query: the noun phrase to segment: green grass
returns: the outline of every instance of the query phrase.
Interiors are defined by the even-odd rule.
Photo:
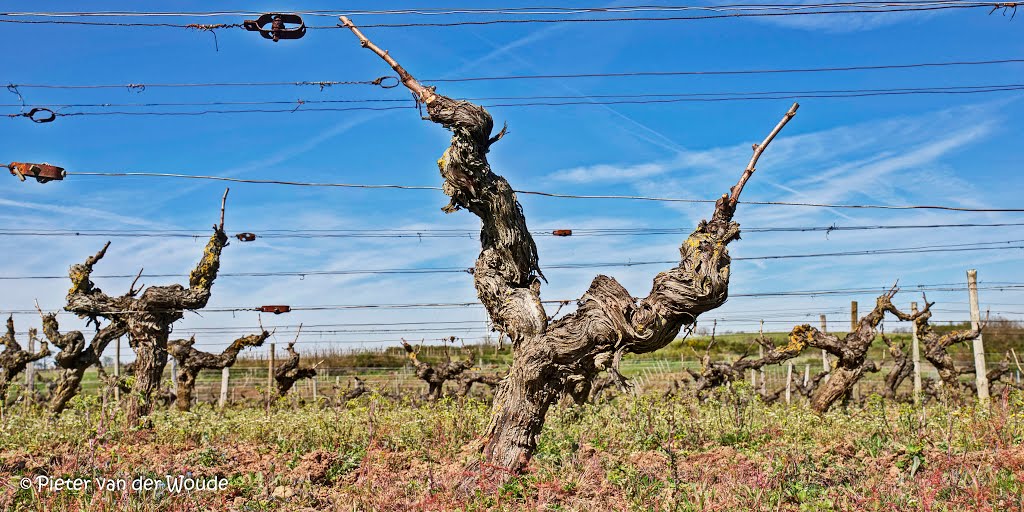
[[[1020,510],[1024,475],[1024,396],[1006,395],[986,409],[958,408],[935,404],[921,409],[871,398],[864,404],[818,416],[802,405],[764,405],[750,395],[746,384],[738,384],[702,404],[687,398],[666,399],[659,393],[620,396],[611,402],[584,406],[556,406],[550,413],[529,472],[497,486],[463,487],[467,466],[479,459],[475,444],[487,424],[490,406],[474,399],[427,404],[367,396],[341,407],[292,407],[284,400],[269,410],[236,407],[221,412],[203,404],[191,413],[157,410],[151,431],[127,427],[118,408],[102,409],[93,397],[77,398],[71,411],[55,421],[38,409],[9,408],[0,422],[0,477],[14,483],[24,476],[155,476],[188,474],[229,479],[226,493],[161,494],[57,493],[0,486],[0,507],[6,510],[179,510],[183,509],[294,510],[313,509],[386,510]]]

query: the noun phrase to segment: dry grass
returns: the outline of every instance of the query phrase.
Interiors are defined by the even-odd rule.
[[[218,412],[204,405],[188,415],[164,410],[154,414],[152,430],[127,429],[117,410],[104,411],[86,397],[57,422],[39,411],[7,410],[0,430],[0,508],[12,510],[588,510],[1024,510],[1024,396],[1006,394],[984,411],[932,405],[922,409],[871,399],[864,405],[817,416],[803,406],[765,405],[752,398],[740,384],[702,405],[688,399],[622,395],[608,403],[552,410],[529,473],[496,486],[479,465],[474,445],[488,418],[488,405],[474,400],[420,404],[368,395],[343,407],[292,407],[283,402],[270,411],[235,409]],[[228,478],[228,491],[186,494],[161,493],[53,492],[18,489],[19,478],[41,474],[66,477],[196,475]]]

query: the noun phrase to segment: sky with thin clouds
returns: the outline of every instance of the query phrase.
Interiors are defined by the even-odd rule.
[[[1020,136],[1024,123],[1021,92],[808,99],[782,92],[776,100],[631,105],[603,103],[593,95],[817,90],[1005,84],[1019,82],[1024,65],[1002,65],[837,73],[495,81],[439,83],[439,92],[455,97],[580,96],[584,105],[489,108],[498,125],[507,121],[510,133],[490,151],[491,165],[519,190],[714,199],[736,182],[755,144],[766,135],[796,99],[800,112],[766,151],[742,197],[747,200],[844,204],[936,204],[974,208],[1021,208]],[[638,23],[587,23],[364,30],[420,79],[513,75],[848,66],[1013,58],[1024,55],[1018,20],[977,10],[943,12]],[[46,125],[19,118],[0,120],[0,160],[57,163],[72,172],[161,172],[299,181],[440,186],[435,160],[448,145],[448,132],[420,118],[416,110],[313,112],[183,116],[66,116]],[[810,232],[747,232],[732,246],[731,300],[699,319],[703,327],[718,319],[720,331],[755,331],[763,318],[768,330],[783,331],[827,313],[831,325],[847,326],[850,300],[872,305],[876,293],[755,298],[743,294],[851,288],[881,290],[900,280],[899,304],[922,300],[913,285],[948,283],[961,286],[970,267],[980,271],[982,306],[1005,318],[1024,319],[1024,291],[993,289],[1000,283],[1022,283],[1021,249],[770,260],[740,258],[1024,240],[1024,227]],[[273,43],[243,31],[219,31],[216,45],[208,33],[176,29],[6,25],[0,83],[46,84],[369,80],[392,72],[344,30],[311,30],[302,40]],[[197,237],[116,237],[95,274],[168,273],[182,278],[142,278],[146,285],[185,283],[218,214],[224,183],[150,178],[73,177],[44,185],[10,179],[0,186],[0,220],[9,230],[189,230]],[[448,199],[437,190],[367,190],[232,184],[226,213],[228,233],[274,229],[477,230],[479,221],[468,212],[441,213]],[[450,238],[261,238],[252,243],[232,242],[222,254],[222,273],[471,267],[480,247],[475,235]],[[477,300],[469,273],[256,277],[223,277],[215,283],[210,308],[464,302]],[[301,311],[262,318],[264,325],[368,324],[301,338],[310,348],[356,348],[398,344],[398,338],[434,340],[450,334],[474,342],[489,334],[483,308]],[[314,87],[59,90],[18,88],[27,104],[382,99],[412,100],[403,89],[337,85],[320,90]],[[712,212],[708,204],[559,199],[521,195],[520,199],[532,230],[621,228],[690,229]],[[864,210],[742,204],[736,218],[743,228],[1024,222],[1020,213]],[[582,262],[643,262],[675,259],[683,234],[639,234],[628,236],[537,237],[542,267]],[[102,246],[105,238],[1,236],[0,277],[59,276]],[[660,265],[547,270],[542,296],[549,300],[577,299],[598,272],[617,277],[635,296],[645,296]],[[0,279],[0,311],[60,308],[69,283],[66,279]],[[198,311],[176,324],[174,336],[196,335],[200,347],[218,350],[233,336],[204,330],[213,326],[257,330],[257,313]],[[936,322],[968,319],[967,293],[935,290]],[[219,2],[217,9],[337,9],[329,1],[278,4]],[[206,2],[147,2],[146,10],[209,11]],[[345,9],[429,6],[428,2],[351,2]],[[96,279],[109,294],[126,292],[132,278]],[[109,1],[90,10],[142,9],[135,2]],[[83,10],[81,2],[45,2],[47,11]],[[9,1],[5,10],[41,10],[39,2]],[[15,314],[20,331],[39,323],[37,314]],[[5,92],[3,113],[17,113],[18,96]],[[62,328],[83,327],[72,315],[61,315]],[[289,341],[295,329],[282,328],[277,341]],[[362,17],[354,23],[384,22],[382,18]],[[461,322],[400,327],[415,322]],[[479,6],[454,0],[445,6]]]

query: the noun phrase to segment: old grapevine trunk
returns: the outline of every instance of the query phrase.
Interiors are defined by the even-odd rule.
[[[897,391],[904,380],[911,376],[913,370],[913,366],[910,355],[905,351],[906,347],[904,343],[897,344],[883,333],[882,338],[883,342],[887,345],[890,354],[893,358],[893,365],[890,371],[885,377],[885,385],[883,389],[883,397],[894,399],[897,397]]]
[[[473,364],[471,359],[456,361],[449,360],[439,364],[432,364],[419,360],[416,352],[410,344],[403,339],[402,342],[404,350],[416,369],[417,377],[426,382],[428,386],[427,399],[433,401],[442,398],[445,382],[459,378],[462,374],[472,368]]]
[[[101,367],[100,357],[109,343],[127,332],[127,327],[124,323],[117,321],[109,324],[95,333],[91,342],[87,347],[84,335],[79,331],[73,331],[60,335],[58,322],[55,314],[51,313],[43,315],[43,331],[47,339],[61,350],[54,358],[55,365],[62,369],[56,380],[54,389],[50,401],[50,410],[56,416],[62,413],[71,399],[79,392],[85,372],[91,366]]]
[[[895,286],[890,290],[877,298],[875,308],[859,320],[856,330],[847,334],[843,339],[833,334],[823,332],[806,324],[794,328],[790,335],[791,342],[825,350],[836,358],[827,380],[816,388],[811,398],[811,406],[817,412],[824,413],[836,402],[849,394],[857,382],[868,372],[875,372],[879,370],[874,362],[867,360],[867,353],[876,336],[878,327],[887,312],[892,314],[905,321],[912,321],[918,318],[924,311],[911,315],[900,311],[890,302],[898,290]]]
[[[285,396],[298,380],[315,378],[317,374],[315,368],[299,368],[300,354],[294,348],[295,340],[287,345],[287,350],[289,357],[275,371],[275,378],[277,385],[277,394],[279,398]]]
[[[597,276],[579,302],[576,311],[550,323],[539,296],[543,277],[538,261],[537,249],[514,191],[505,179],[492,171],[486,156],[491,146],[505,135],[505,129],[492,137],[493,119],[483,107],[437,94],[433,88],[423,86],[388,54],[367,39],[351,21],[341,16],[341,22],[359,38],[361,45],[377,54],[397,72],[402,83],[425,105],[430,120],[452,131],[451,143],[438,161],[445,194],[452,198],[443,211],[468,210],[481,219],[481,251],[472,270],[477,294],[496,328],[509,336],[513,344],[514,356],[510,371],[496,391],[491,420],[484,438],[483,451],[490,463],[515,473],[522,470],[530,459],[549,407],[565,393],[584,399],[588,396],[594,376],[603,371],[614,371],[623,354],[652,352],[674,340],[682,326],[694,323],[698,315],[721,305],[727,299],[730,265],[727,244],[739,238],[739,225],[732,220],[742,187],[753,172],[759,155],[794,114],[798,107],[795,103],[761,145],[754,146],[754,156],[731,192],[718,199],[710,221],[702,221],[681,246],[679,265],[656,276],[650,295],[638,301],[612,277]]]
[[[4,347],[3,351],[0,351],[0,374],[0,405],[6,402],[6,396],[10,385],[20,373],[24,371],[29,364],[48,356],[50,352],[46,342],[41,342],[39,350],[34,353],[25,351],[16,340],[13,315],[6,322],[6,333],[0,340]],[[36,329],[29,329],[29,338],[35,340],[37,336]]]
[[[260,334],[249,335],[237,339],[233,342],[220,354],[216,354],[200,351],[194,348],[195,338],[175,340],[168,342],[168,353],[178,361],[178,370],[175,378],[178,384],[177,394],[175,398],[175,403],[178,410],[185,411],[190,410],[197,374],[204,369],[217,370],[233,366],[239,354],[244,348],[261,346],[271,334],[265,330]]]
[[[128,420],[133,423],[150,413],[154,391],[158,386],[167,362],[168,339],[171,325],[182,318],[185,311],[204,308],[211,297],[211,290],[219,269],[221,252],[227,243],[223,220],[227,191],[222,200],[220,225],[213,225],[214,232],[204,250],[203,257],[190,274],[189,285],[152,286],[141,290],[134,290],[134,282],[126,294],[111,298],[90,280],[94,265],[102,259],[109,246],[109,242],[95,255],[88,258],[84,263],[73,265],[68,272],[73,285],[66,298],[65,310],[97,323],[100,316],[114,322],[123,322],[127,327],[129,344],[136,354],[134,365],[134,379],[128,405]]]

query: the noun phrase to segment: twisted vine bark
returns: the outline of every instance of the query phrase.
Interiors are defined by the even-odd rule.
[[[410,92],[425,106],[429,120],[452,131],[451,143],[438,161],[444,193],[452,199],[442,210],[448,214],[464,208],[481,219],[481,251],[472,270],[477,293],[495,328],[511,338],[514,358],[508,375],[496,391],[491,420],[483,439],[483,453],[488,462],[511,473],[522,472],[532,455],[548,409],[565,393],[575,397],[588,397],[594,375],[617,366],[624,353],[648,353],[670,344],[683,326],[694,323],[698,315],[722,305],[728,296],[730,260],[726,245],[739,238],[739,225],[732,220],[742,189],[754,171],[757,160],[769,143],[796,113],[798,107],[795,103],[763,142],[754,146],[754,154],[735,187],[716,201],[711,221],[702,221],[681,246],[679,265],[658,275],[648,296],[637,301],[615,279],[599,275],[579,301],[576,311],[551,322],[540,300],[540,290],[544,277],[539,265],[537,248],[527,226],[524,213],[508,181],[492,171],[486,156],[491,146],[506,134],[505,128],[492,137],[493,119],[484,108],[466,101],[458,101],[437,93],[434,87],[423,86],[392,57],[370,41],[348,18],[341,16],[342,25],[350,29],[363,47],[372,51],[390,65]]]
[[[221,251],[228,244],[224,226],[224,205],[227,195],[226,190],[221,205],[220,225],[213,225],[214,232],[204,249],[203,257],[191,272],[188,287],[177,284],[166,286],[151,286],[142,290],[136,290],[133,283],[128,292],[120,296],[113,297],[100,290],[90,279],[95,264],[103,258],[109,246],[110,241],[95,255],[88,258],[84,263],[72,265],[69,274],[72,285],[67,295],[64,309],[97,324],[100,317],[127,325],[130,346],[136,354],[134,382],[129,396],[127,416],[129,422],[134,423],[151,412],[154,391],[158,386],[167,362],[168,341],[171,324],[183,318],[185,311],[200,309],[206,306],[211,296],[211,288],[219,270]]]
[[[404,350],[416,369],[416,376],[428,384],[427,399],[432,401],[440,399],[443,394],[443,386],[446,381],[456,379],[474,366],[472,360],[453,361],[449,359],[443,364],[434,365],[418,360],[416,352],[410,344],[403,339],[402,342]]]
[[[707,391],[743,379],[747,371],[760,369],[764,366],[778,364],[798,356],[806,346],[791,339],[789,344],[783,347],[776,347],[770,339],[760,336],[754,340],[765,349],[764,357],[756,359],[747,359],[747,354],[743,354],[739,359],[732,363],[720,362],[712,362],[709,354],[705,354],[701,359],[702,367],[700,372],[685,368],[695,382],[695,389],[698,399],[702,399]],[[773,395],[766,394],[762,396],[767,398]]]
[[[824,413],[838,400],[849,395],[857,382],[868,372],[876,372],[880,370],[875,363],[866,359],[867,353],[876,335],[876,331],[886,312],[890,313],[905,321],[914,321],[928,308],[912,315],[901,312],[892,304],[891,299],[899,289],[894,286],[891,290],[878,297],[875,308],[861,319],[856,329],[841,339],[834,334],[824,333],[816,328],[806,324],[795,327],[790,334],[791,342],[822,349],[836,357],[827,381],[818,386],[811,398],[811,407],[819,413]]]
[[[944,334],[936,333],[929,322],[932,315],[930,309],[934,302],[929,303],[925,295],[923,295],[924,307],[915,320],[919,340],[923,347],[923,355],[936,369],[943,386],[953,393],[958,393],[969,387],[959,379],[960,374],[973,373],[973,369],[958,369],[949,353],[948,348],[956,344],[974,340],[981,335],[981,326],[977,329],[955,331]]]
[[[798,376],[794,374],[791,378],[792,388],[794,390],[801,396],[807,399],[810,399],[819,385],[830,373],[826,371],[821,371],[810,377],[806,383],[800,380]]]
[[[1013,371],[1010,365],[1010,355],[1006,352],[1004,359],[987,371],[986,376],[993,390],[998,382],[1003,384],[1004,388],[1024,389],[1024,386],[1013,381]],[[966,383],[966,385],[973,395],[977,393],[977,385],[976,381]],[[970,373],[974,373],[975,369],[971,366]]]
[[[58,416],[66,409],[68,403],[80,390],[83,377],[88,367],[95,366],[102,371],[101,358],[103,352],[110,342],[126,334],[129,328],[123,321],[116,320],[97,330],[87,347],[85,337],[80,331],[72,331],[62,335],[59,331],[59,323],[54,313],[42,314],[43,332],[48,340],[55,346],[62,350],[54,356],[55,365],[62,369],[55,381],[50,400],[50,410],[53,415]]]
[[[24,371],[28,365],[50,355],[47,342],[40,340],[39,350],[34,353],[24,350],[16,340],[13,316],[9,316],[6,325],[6,333],[0,340],[4,344],[4,349],[0,354],[0,367],[3,371],[0,375],[0,403],[6,403],[7,393],[10,385],[20,373]],[[36,329],[32,328],[28,332],[29,338],[34,341],[38,339]]]
[[[344,403],[362,396],[363,394],[370,393],[370,389],[366,387],[365,382],[357,376],[352,376],[356,385],[353,386],[340,397]]]
[[[315,377],[317,374],[315,368],[299,368],[300,358],[300,354],[294,350],[295,341],[291,341],[287,346],[287,350],[289,357],[282,365],[275,369],[275,379],[277,387],[278,397],[284,397],[297,381]]]
[[[495,389],[500,383],[503,377],[499,374],[489,374],[475,373],[470,375],[462,375],[457,379],[458,385],[457,392],[457,396],[462,397],[468,396],[474,384],[480,384]]]
[[[881,336],[883,341],[887,346],[890,354],[893,358],[894,363],[892,368],[885,377],[883,392],[883,396],[894,400],[897,396],[897,391],[904,380],[911,376],[913,369],[913,365],[910,355],[905,351],[906,343],[902,342],[898,345],[882,332]]]
[[[235,340],[220,354],[216,354],[200,351],[194,348],[195,338],[174,340],[168,342],[168,353],[176,359],[178,364],[176,379],[178,384],[175,404],[178,410],[187,412],[190,408],[197,375],[202,369],[210,369],[217,370],[233,366],[239,353],[245,348],[261,346],[271,334],[265,330],[260,334],[248,335]]]

